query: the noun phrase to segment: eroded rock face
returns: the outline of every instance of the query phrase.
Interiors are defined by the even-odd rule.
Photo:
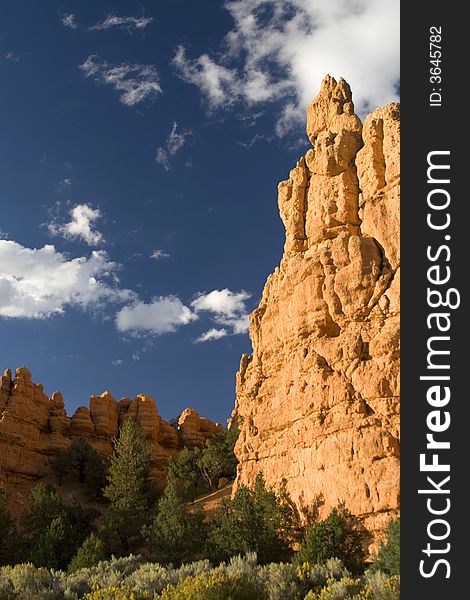
[[[80,406],[71,417],[67,417],[62,394],[56,391],[50,399],[44,392],[42,385],[33,383],[30,371],[22,367],[16,370],[15,378],[8,368],[0,379],[0,482],[7,484],[9,488],[28,481],[35,481],[50,474],[50,461],[55,451],[68,448],[73,440],[83,436],[91,446],[104,455],[112,454],[113,440],[124,420],[130,417],[136,418],[140,423],[151,450],[150,476],[158,486],[164,485],[166,462],[170,456],[176,456],[185,445],[192,447],[205,444],[220,427],[207,419],[200,417],[196,411],[186,408],[181,417],[181,427],[175,429],[160,417],[154,399],[141,393],[135,399],[123,398],[119,402],[107,391],[100,395],[91,397],[89,408]]]
[[[243,416],[242,430],[236,448],[239,465],[236,485],[251,484],[261,470],[270,486],[285,482],[293,499],[302,510],[321,498],[323,517],[340,501],[373,532],[380,530],[399,507],[399,105],[392,103],[371,113],[362,125],[354,110],[349,84],[326,77],[319,94],[307,109],[307,133],[313,147],[300,159],[287,180],[279,183],[279,211],[287,233],[281,265],[268,277],[259,307],[250,315],[250,335],[253,346],[253,356],[243,355],[237,377],[237,398],[234,414]]]

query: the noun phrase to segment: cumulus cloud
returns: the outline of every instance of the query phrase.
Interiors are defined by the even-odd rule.
[[[119,16],[115,14],[110,14],[102,21],[89,28],[92,30],[107,30],[114,27],[118,27],[126,29],[130,31],[135,30],[143,30],[154,21],[153,17],[147,17],[143,16],[139,17],[129,16]]]
[[[120,92],[120,99],[123,104],[127,106],[133,106],[145,100],[154,100],[162,91],[159,81],[158,73],[153,65],[147,65],[124,63],[117,65],[111,65],[107,62],[103,60],[97,55],[91,55],[78,67],[83,71],[85,78],[91,78],[99,84],[108,85],[112,86],[116,91]]]
[[[156,250],[154,250],[150,256],[150,258],[157,260],[163,259],[166,258],[170,258],[170,254],[164,250],[158,249]]]
[[[212,328],[205,332],[197,338],[195,339],[195,343],[201,343],[209,341],[217,340],[227,336],[229,332],[225,329]]]
[[[304,117],[305,106],[314,98],[325,75],[342,76],[352,85],[358,112],[364,113],[377,106],[396,99],[399,74],[399,3],[388,0],[278,0],[234,0],[225,4],[234,22],[234,26],[224,39],[218,53],[206,53],[191,59],[182,46],[177,48],[172,64],[182,79],[199,87],[211,109],[222,107],[228,108],[240,103],[252,108],[267,102],[280,101],[281,107],[276,131],[280,136],[292,130]]]
[[[164,147],[158,147],[156,154],[156,160],[165,170],[169,171],[171,167],[170,164],[170,158],[178,153],[184,145],[188,137],[193,133],[189,130],[178,131],[178,126],[176,122],[173,122],[171,130],[166,140]]]
[[[211,313],[212,319],[216,324],[231,328],[232,334],[239,334],[246,333],[249,328],[249,319],[247,311],[246,302],[251,296],[249,293],[243,290],[237,293],[226,288],[222,290],[214,290],[208,293],[200,294],[192,301],[191,306],[196,314],[203,312],[207,312]],[[206,339],[198,339],[198,341],[206,341],[216,339],[217,334],[213,333]]]
[[[72,208],[70,212],[71,220],[64,224],[60,224],[53,222],[48,224],[48,230],[53,235],[60,235],[67,239],[80,239],[91,246],[95,246],[105,241],[104,240],[102,233],[93,228],[93,223],[102,216],[101,210],[92,208],[89,204],[79,204]]]
[[[44,318],[57,314],[62,314],[67,306],[73,306],[83,309],[99,308],[109,303],[130,302],[136,297],[133,291],[119,288],[116,273],[119,266],[110,260],[104,251],[93,251],[89,257],[81,257],[70,259],[50,245],[37,249],[25,247],[14,241],[0,240],[0,317]]]
[[[74,30],[78,29],[78,26],[75,15],[71,13],[66,13],[62,15],[61,20],[62,24],[66,27],[70,29]]]
[[[122,308],[116,315],[116,325],[119,331],[136,335],[143,334],[152,334],[157,335],[176,331],[180,326],[185,325],[197,319],[197,316],[175,296],[168,296],[166,297],[156,297],[149,303],[137,301],[130,305]]]

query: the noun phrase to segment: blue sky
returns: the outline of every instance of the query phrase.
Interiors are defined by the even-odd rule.
[[[169,420],[189,405],[215,420],[225,421],[233,407],[235,376],[241,354],[252,349],[246,330],[248,313],[257,306],[266,278],[280,260],[285,235],[277,212],[276,187],[309,146],[304,131],[304,107],[314,97],[325,73],[346,77],[353,88],[359,113],[396,98],[398,75],[398,1],[255,0],[183,2],[80,1],[46,2],[20,0],[0,6],[0,368],[28,366],[48,394],[61,389],[69,412],[107,388],[117,397],[145,392],[155,397],[160,414]]]

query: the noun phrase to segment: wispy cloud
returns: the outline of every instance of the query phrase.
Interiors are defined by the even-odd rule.
[[[226,34],[219,49],[209,51],[193,58],[188,56],[184,47],[178,46],[172,63],[181,78],[199,88],[210,110],[240,106],[253,110],[267,103],[279,102],[279,115],[276,133],[281,136],[291,131],[304,121],[304,109],[318,91],[322,79],[328,73],[346,78],[354,89],[356,106],[360,114],[396,98],[399,75],[399,3],[388,0],[327,0],[234,0],[224,3],[234,22],[233,29]]]
[[[195,343],[204,343],[204,342],[217,340],[227,336],[229,332],[225,329],[212,328],[207,331],[194,340]]]
[[[91,78],[97,83],[111,86],[120,93],[120,101],[127,106],[133,106],[145,100],[154,100],[162,91],[159,81],[158,73],[153,65],[143,65],[139,64],[123,63],[119,65],[111,65],[102,59],[97,55],[91,55],[78,67],[83,71],[85,78]]]
[[[93,251],[90,256],[70,259],[64,254],[57,251],[53,245],[47,245],[38,249],[25,247],[14,241],[0,240],[0,317],[19,318],[45,318],[65,312],[66,307],[73,306],[83,309],[99,309],[111,303],[129,303],[137,297],[133,291],[119,288],[116,274],[120,265],[109,260],[108,255],[102,251]]]
[[[119,16],[113,13],[107,16],[103,21],[101,21],[89,28],[91,30],[107,30],[116,27],[123,28],[129,31],[136,30],[143,30],[154,21],[153,17],[149,17],[143,16],[139,17],[129,16]]]
[[[78,24],[76,20],[76,16],[74,14],[70,13],[66,13],[61,16],[61,21],[64,26],[70,29],[74,30],[78,29]]]
[[[179,152],[186,142],[187,138],[191,136],[192,134],[191,130],[186,130],[178,131],[178,126],[176,122],[173,122],[171,130],[166,140],[164,147],[158,147],[156,154],[156,160],[164,169],[168,171],[171,169],[170,158]]]
[[[79,239],[91,246],[95,246],[104,242],[104,238],[101,232],[94,228],[94,223],[103,216],[99,208],[94,208],[87,204],[78,204],[72,208],[70,212],[71,219],[68,223],[60,224],[53,222],[48,224],[48,229],[51,235],[62,236],[67,239]]]
[[[150,256],[150,258],[157,260],[165,259],[166,258],[170,258],[170,254],[164,250],[158,249],[154,250]]]
[[[150,334],[157,335],[176,331],[180,326],[185,325],[197,319],[197,316],[175,296],[169,296],[165,297],[156,297],[149,303],[138,301],[128,306],[123,307],[116,315],[116,325],[119,331],[136,335]]]
[[[20,59],[18,55],[14,52],[10,50],[3,53],[0,56],[3,59],[12,62],[19,62]]]
[[[120,359],[115,359],[117,360],[113,360],[111,364],[115,367],[122,366],[120,365],[124,364],[124,360]]]

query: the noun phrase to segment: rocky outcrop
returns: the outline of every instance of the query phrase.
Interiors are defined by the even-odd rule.
[[[236,484],[251,484],[261,470],[270,486],[283,483],[301,510],[321,500],[323,517],[340,501],[373,532],[382,528],[399,507],[399,106],[394,103],[376,110],[362,123],[354,112],[351,91],[346,81],[326,77],[317,98],[307,108],[307,134],[313,146],[298,162],[287,180],[279,183],[279,211],[286,230],[284,254],[279,267],[268,277],[260,304],[250,317],[250,333],[254,354],[242,357],[237,379],[237,398],[234,413],[244,419],[236,449],[239,465]]]
[[[166,462],[170,456],[176,456],[181,448],[204,445],[221,427],[202,417],[191,409],[186,409],[181,416],[179,425],[176,429],[160,417],[154,399],[141,393],[135,399],[123,398],[118,402],[107,390],[99,396],[91,396],[89,407],[80,406],[71,417],[67,417],[62,394],[56,391],[50,399],[44,392],[42,385],[33,383],[30,371],[22,367],[16,370],[15,378],[8,368],[0,379],[0,482],[13,486],[30,481],[35,481],[49,474],[51,457],[58,449],[67,449],[73,440],[83,436],[91,446],[104,455],[112,454],[113,438],[118,434],[119,428],[125,419],[132,417],[140,422],[151,452],[151,477],[159,486],[164,483]]]

